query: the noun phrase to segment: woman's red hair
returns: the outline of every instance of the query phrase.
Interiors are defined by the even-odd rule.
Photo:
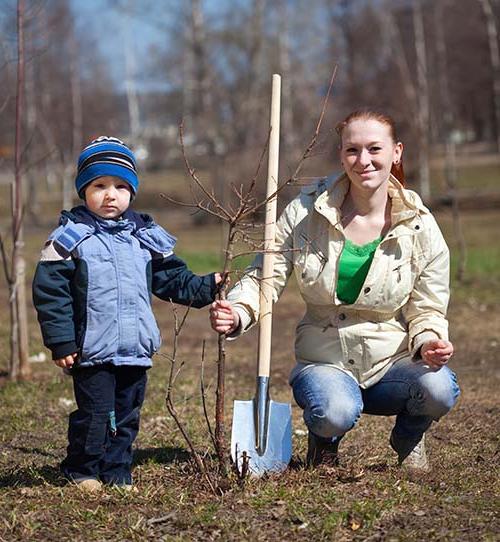
[[[351,113],[342,121],[337,124],[336,131],[341,139],[342,138],[342,134],[345,127],[351,122],[355,120],[375,120],[389,127],[391,137],[395,143],[398,142],[394,120],[389,116],[379,112],[368,110],[358,110]],[[397,164],[393,164],[391,168],[391,174],[398,179],[401,184],[405,187],[405,178],[402,159]]]

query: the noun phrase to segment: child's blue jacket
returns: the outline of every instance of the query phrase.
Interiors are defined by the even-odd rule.
[[[33,282],[33,298],[45,346],[51,350],[54,360],[78,352],[78,365],[83,367],[102,364],[151,366],[151,357],[160,348],[161,336],[151,308],[151,293],[162,299],[198,308],[209,304],[215,297],[216,287],[214,274],[198,276],[191,272],[183,261],[173,254],[175,239],[148,216],[128,210],[119,221],[101,219],[82,206],[62,213],[59,227],[51,233],[36,270]]]

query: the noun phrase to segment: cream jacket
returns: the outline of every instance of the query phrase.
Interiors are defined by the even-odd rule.
[[[449,296],[449,251],[436,221],[415,192],[406,189],[391,175],[388,192],[392,205],[392,226],[377,248],[364,284],[355,303],[350,305],[343,304],[336,296],[338,263],[345,241],[339,210],[349,187],[349,179],[343,175],[334,181],[323,181],[307,187],[286,207],[277,224],[274,276],[274,302],[278,299],[293,271],[307,309],[296,330],[295,354],[297,363],[290,376],[290,381],[309,364],[331,364],[349,374],[365,389],[379,380],[394,362],[406,356],[418,357],[421,345],[430,338],[448,339],[446,313]],[[251,328],[259,319],[259,277],[262,258],[258,256],[243,277],[227,295],[240,317],[241,325],[234,337]]]

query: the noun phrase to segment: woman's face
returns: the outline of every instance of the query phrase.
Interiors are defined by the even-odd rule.
[[[365,190],[375,190],[388,181],[392,164],[400,161],[403,149],[402,143],[393,141],[388,125],[373,119],[357,119],[350,122],[342,131],[340,155],[342,164],[350,180],[355,186]]]

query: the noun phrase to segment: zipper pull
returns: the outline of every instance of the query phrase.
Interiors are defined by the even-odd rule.
[[[115,411],[110,411],[109,414],[109,418],[110,430],[112,437],[116,437],[117,433]]]

